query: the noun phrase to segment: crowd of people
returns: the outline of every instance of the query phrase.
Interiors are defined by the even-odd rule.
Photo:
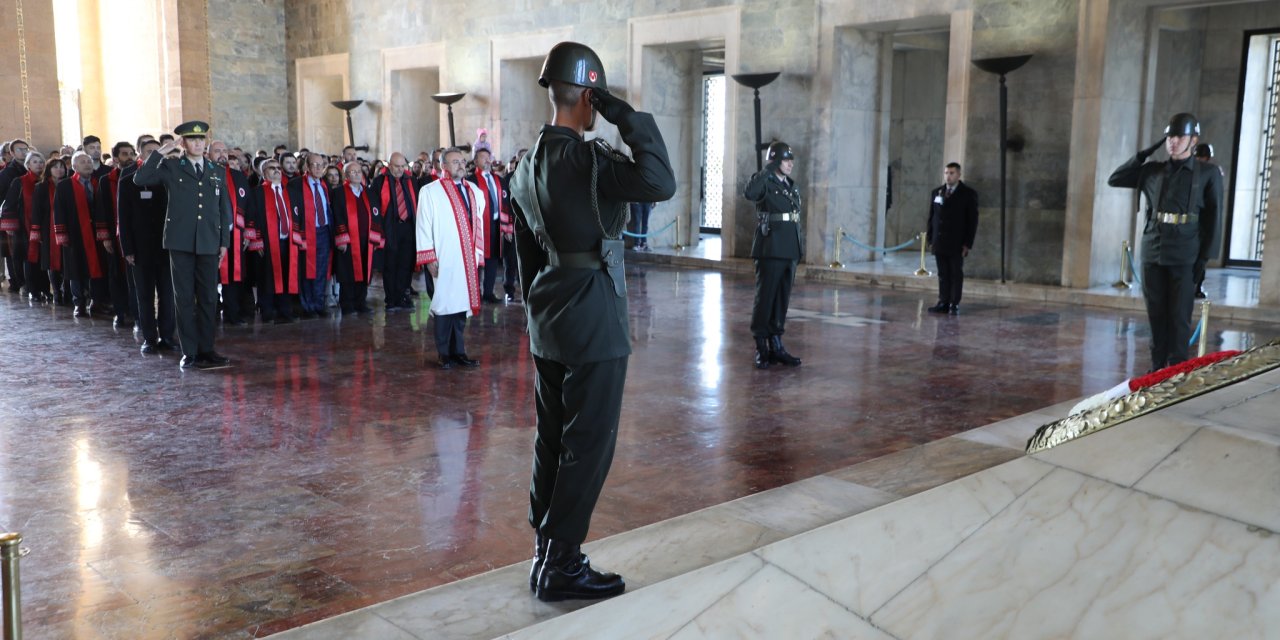
[[[508,167],[515,167],[525,150],[504,161],[495,158],[485,130],[480,131],[455,171],[445,168],[446,148],[422,151],[412,160],[399,151],[372,162],[347,145],[339,156],[303,149],[293,153],[283,145],[250,153],[212,137],[203,156],[218,175],[209,180],[215,194],[225,188],[230,202],[230,240],[218,264],[217,311],[224,326],[243,326],[253,321],[289,323],[308,318],[370,313],[368,286],[378,272],[384,285],[386,311],[394,312],[412,307],[414,272],[431,270],[418,243],[419,198],[425,187],[446,178],[465,179],[479,188],[475,211],[483,211],[488,223],[477,223],[476,243],[483,253],[474,264],[483,302],[518,302]],[[170,133],[117,142],[104,154],[100,138],[89,135],[76,147],[66,145],[45,155],[21,138],[0,145],[0,244],[10,291],[37,303],[73,307],[74,316],[112,318],[116,326],[131,326],[143,336],[141,350],[146,353],[177,349],[174,284],[165,237],[170,183],[137,179],[145,161],[158,152],[181,163],[185,150]],[[434,294],[433,277],[425,278],[428,296]],[[504,298],[494,295],[500,273]]]

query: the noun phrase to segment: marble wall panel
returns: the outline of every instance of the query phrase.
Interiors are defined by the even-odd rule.
[[[283,0],[265,0],[261,2],[236,2],[229,0],[211,0],[209,11],[210,82],[212,86],[212,122],[219,137],[250,152],[260,149],[270,150],[276,144],[287,143],[289,127],[287,105],[282,98],[288,91],[288,77],[285,50],[285,9]]]

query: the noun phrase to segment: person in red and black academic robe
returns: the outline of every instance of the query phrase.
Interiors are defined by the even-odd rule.
[[[391,155],[386,173],[375,177],[369,188],[371,202],[376,212],[383,219],[383,234],[385,241],[382,264],[385,305],[387,311],[410,308],[409,289],[415,266],[416,248],[415,212],[417,207],[417,190],[407,170],[406,157],[397,151]]]
[[[266,181],[251,192],[250,208],[255,218],[249,248],[260,256],[258,263],[258,301],[263,321],[281,324],[295,321],[292,304],[299,292],[299,279],[300,248],[303,244],[303,238],[298,228],[300,220],[296,208],[292,205],[289,190],[283,185],[281,163],[273,158],[263,162],[263,171]]]
[[[0,171],[0,199],[4,198],[13,182],[28,172],[25,166],[25,158],[29,150],[27,143],[19,139],[15,139],[8,144],[8,151],[10,158]],[[0,227],[0,252],[4,257],[10,285],[10,293],[19,293],[25,284],[25,270],[23,266],[23,257],[14,254],[7,237],[12,234],[7,230]]]
[[[108,302],[110,297],[105,262],[109,254],[104,244],[111,239],[105,228],[95,230],[91,205],[99,187],[92,175],[94,168],[91,158],[83,152],[76,152],[72,158],[73,175],[57,185],[54,201],[54,233],[62,252],[64,277],[70,280],[75,317],[84,317],[91,314],[108,315],[111,311]]]
[[[132,279],[132,269],[124,259],[120,249],[117,198],[121,179],[128,179],[137,168],[135,148],[128,142],[118,142],[112,149],[114,164],[99,180],[100,187],[96,194],[93,212],[96,234],[109,254],[104,261],[111,301],[115,314],[114,323],[115,327],[132,326],[137,315],[136,291]]]
[[[338,252],[334,259],[335,273],[340,285],[339,302],[342,314],[363,313],[371,312],[366,302],[368,285],[372,275],[373,252],[383,245],[381,217],[370,203],[368,191],[365,187],[363,172],[359,163],[348,163],[344,171],[346,179],[341,187],[331,191],[336,232],[335,243]]]
[[[482,301],[491,302],[500,302],[493,292],[499,267],[503,267],[504,273],[503,285],[507,302],[514,301],[518,275],[514,239],[514,230],[509,191],[503,178],[492,170],[492,156],[488,149],[479,149],[474,153],[475,171],[466,178],[477,185],[485,195],[486,217],[484,246],[483,291]]]
[[[40,268],[47,274],[53,301],[57,306],[64,306],[68,303],[70,295],[68,282],[64,279],[62,271],[62,252],[53,231],[53,205],[57,182],[64,180],[67,174],[66,164],[60,157],[46,162],[40,179],[35,185],[32,214],[32,232],[39,237],[39,258]]]
[[[209,150],[209,157],[226,176],[225,184],[229,190],[232,213],[231,239],[226,258],[219,266],[219,279],[221,291],[222,319],[225,326],[242,326],[248,324],[242,312],[243,287],[247,285],[246,251],[249,241],[246,233],[248,217],[246,213],[248,194],[247,180],[243,173],[228,167],[228,146],[222,141],[213,141]]]
[[[164,185],[140,187],[131,178],[132,170],[120,181],[118,198],[119,238],[124,259],[131,265],[138,313],[135,317],[144,340],[141,348],[142,354],[174,350],[176,327],[175,302],[168,251],[163,248],[163,234],[167,209],[167,194]],[[158,149],[160,144],[156,139],[142,141],[140,150],[143,161]]]
[[[0,228],[9,233],[11,253],[14,257],[15,269],[21,268],[29,299],[34,302],[43,302],[50,297],[47,274],[40,268],[40,249],[39,228],[34,222],[35,187],[46,165],[44,155],[31,150],[23,162],[26,173],[12,181],[6,194],[0,194]]]
[[[306,158],[307,173],[289,182],[288,186],[292,203],[301,215],[301,224],[298,228],[306,245],[300,260],[300,277],[299,296],[304,318],[327,317],[327,286],[331,273],[331,259],[333,236],[333,222],[328,193],[328,186],[324,180],[324,173],[328,166],[328,158],[322,153],[311,153]]]

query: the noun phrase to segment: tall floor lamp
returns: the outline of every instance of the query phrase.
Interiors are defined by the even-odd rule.
[[[343,100],[341,101],[332,101],[331,105],[345,112],[345,117],[350,144],[356,149],[360,151],[368,151],[368,145],[356,146],[353,130],[351,111],[362,104],[364,100]]]
[[[732,78],[740,84],[754,90],[754,113],[755,145],[755,154],[757,162],[757,172],[763,169],[760,152],[767,148],[762,142],[761,127],[761,111],[760,88],[769,84],[780,76],[780,72],[769,72],[765,73],[733,74]]]
[[[1006,282],[1006,245],[1007,151],[1009,146],[1007,126],[1007,108],[1008,96],[1005,76],[1023,66],[1033,56],[1029,54],[1022,55],[974,60],[973,64],[982,70],[999,76],[1000,154],[1000,252],[1000,277],[1002,283]]]
[[[465,97],[466,93],[438,93],[431,96],[432,100],[447,106],[450,147],[457,147],[454,128],[454,119],[452,109],[452,105]]]

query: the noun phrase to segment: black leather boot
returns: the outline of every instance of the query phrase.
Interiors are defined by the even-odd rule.
[[[770,357],[773,362],[779,363],[788,366],[798,366],[803,362],[798,358],[788,353],[782,343],[779,335],[770,336]]]
[[[767,369],[770,364],[770,349],[768,339],[755,337],[756,349],[754,359],[754,364],[757,369]]]
[[[621,594],[625,589],[625,583],[621,576],[611,573],[602,573],[592,569],[586,556],[581,553],[580,545],[548,539],[545,556],[537,584],[536,595],[539,600],[549,602],[573,599],[598,599],[611,597]]]
[[[536,592],[538,575],[540,572],[545,558],[546,550],[546,539],[542,536],[540,532],[535,532],[535,552],[532,564],[529,580],[529,586],[531,591]]]

